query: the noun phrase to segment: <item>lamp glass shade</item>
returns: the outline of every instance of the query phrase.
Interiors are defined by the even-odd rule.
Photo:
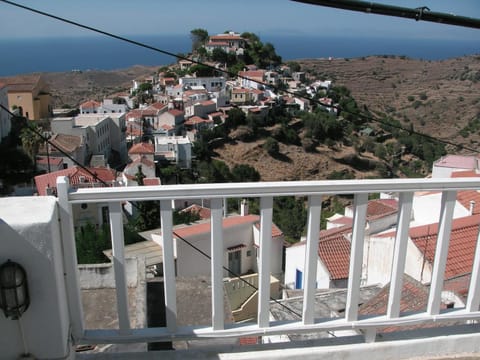
[[[26,273],[22,266],[9,260],[0,266],[0,307],[7,318],[17,319],[25,312],[29,305],[29,297]]]

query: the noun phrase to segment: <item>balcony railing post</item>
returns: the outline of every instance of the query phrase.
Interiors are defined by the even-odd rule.
[[[223,279],[224,250],[223,247],[223,220],[222,222],[223,212],[222,199],[211,199],[211,267],[212,289],[212,326],[213,330],[220,330],[224,328],[224,312]]]
[[[68,177],[59,177],[57,180],[57,190],[61,230],[64,269],[65,271],[65,281],[66,285],[70,318],[72,325],[72,334],[77,341],[84,336],[84,321],[79,282],[77,260],[75,237],[73,223],[73,217],[72,206],[69,202],[69,182]]]
[[[305,277],[303,314],[302,316],[304,324],[314,324],[314,306],[315,302],[316,280],[317,270],[318,254],[320,225],[320,220],[322,200],[322,196],[309,196],[309,207],[307,231],[307,238],[305,262]]]
[[[400,304],[402,289],[403,276],[405,269],[406,256],[408,240],[410,219],[413,201],[413,193],[401,193],[399,199],[400,205],[397,220],[397,229],[395,241],[392,265],[391,280],[390,291],[387,312],[387,318],[393,318],[398,317],[400,313]]]
[[[170,200],[160,200],[160,210],[162,233],[161,240],[161,244],[163,252],[163,270],[164,284],[165,300],[166,322],[167,327],[170,332],[173,333],[177,330],[177,323],[176,291],[175,268],[174,248],[173,239],[173,226],[172,203]]]
[[[258,322],[258,326],[262,328],[269,326],[269,312],[270,290],[270,253],[272,234],[272,229],[273,197],[262,197],[260,200],[260,210],[261,214],[260,229],[260,261],[258,265],[259,271]]]
[[[126,272],[124,252],[123,216],[120,202],[111,202],[109,205],[110,225],[112,241],[112,257],[115,277],[118,318],[120,331],[125,332],[130,329],[130,324],[128,308],[128,294],[126,276]]]
[[[453,215],[456,199],[456,191],[444,191],[442,195],[440,216],[438,228],[438,232],[435,255],[432,274],[432,279],[431,283],[427,309],[427,313],[434,316],[440,312],[441,294],[443,287],[444,274],[447,260],[451,229],[452,225]]]
[[[475,312],[479,310],[480,302],[480,230],[477,235],[477,241],[475,254],[470,281],[469,292],[466,307],[467,312]]]
[[[355,195],[354,202],[354,207],[353,230],[351,244],[351,250],[349,272],[346,309],[346,314],[345,319],[348,321],[353,321],[357,320],[358,312],[359,293],[362,271],[364,238],[366,221],[366,216],[368,201],[368,193],[360,193]]]

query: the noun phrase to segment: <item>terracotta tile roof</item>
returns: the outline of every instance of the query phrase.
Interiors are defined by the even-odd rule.
[[[3,78],[1,81],[7,86],[7,90],[9,93],[20,92],[32,92],[38,85],[41,79],[41,75],[22,75],[20,76],[11,77],[7,78]]]
[[[210,219],[211,215],[211,212],[209,208],[206,208],[196,204],[192,204],[192,205],[180,211],[181,212],[190,212],[198,214],[200,218],[201,219],[205,220]]]
[[[480,174],[476,172],[473,170],[468,170],[464,171],[454,171],[451,173],[451,177],[453,178],[468,177],[480,177]]]
[[[402,293],[400,301],[400,313],[409,312],[423,311],[426,309],[429,293],[429,288],[418,281],[405,274],[403,276]],[[382,288],[378,294],[365,303],[360,306],[359,311],[359,315],[386,315],[390,289],[390,284],[388,284]]]
[[[238,74],[240,77],[252,79],[263,79],[265,75],[265,70],[250,70],[246,71],[240,71]]]
[[[204,100],[206,101],[202,101],[200,104],[203,106],[207,106],[214,105],[216,104],[214,101],[210,100]]]
[[[318,254],[321,260],[326,267],[330,275],[331,280],[345,279],[348,278],[349,272],[350,250],[350,241],[345,236],[346,234],[351,233],[352,227],[347,225],[339,228],[320,231],[320,239],[318,249]]]
[[[154,154],[155,150],[154,145],[150,143],[146,143],[142,142],[133,145],[128,152],[130,154]]]
[[[234,216],[228,217],[223,219],[223,230],[241,225],[250,223],[258,228],[259,228],[260,216],[256,215],[248,215],[244,216]],[[196,224],[179,228],[174,231],[176,235],[184,238],[195,235],[202,234],[210,233],[210,221],[202,223]],[[277,237],[283,235],[283,234],[278,228],[275,224],[272,224],[272,237]]]
[[[272,223],[272,236],[273,238],[283,236],[283,232],[275,225],[277,224]],[[260,224],[258,221],[255,225],[257,229],[260,229]]]
[[[334,224],[348,225],[352,226],[353,222],[353,219],[350,217],[343,216],[332,220],[330,220],[327,222]]]
[[[147,186],[157,185],[161,185],[161,182],[159,178],[145,178],[144,180],[143,178],[144,185]]]
[[[54,134],[49,140],[52,145],[57,148],[67,153],[71,153],[78,149],[82,144],[82,140],[81,136],[72,135],[64,134]],[[57,149],[51,149],[51,151],[55,151]]]
[[[439,167],[461,168],[464,169],[477,169],[478,159],[476,156],[452,155],[447,155],[434,162],[434,166]]]
[[[56,195],[56,182],[58,177],[63,176],[69,177],[70,184],[74,187],[80,185],[78,184],[93,183],[99,184],[102,186],[100,181],[95,179],[91,174],[78,166],[73,167],[37,176],[34,178],[38,194],[42,196],[46,196],[46,188],[52,188]],[[96,174],[98,178],[108,183],[115,181],[115,171],[109,168],[100,168],[88,168],[92,173]]]
[[[211,123],[214,121],[210,119],[204,119],[198,116],[192,116],[192,117],[185,121],[185,125],[194,125],[202,123]]]
[[[80,103],[80,107],[84,109],[90,109],[97,108],[101,106],[101,103],[94,100],[89,100],[85,102],[81,104]]]
[[[161,110],[165,108],[166,106],[167,108],[167,105],[159,102],[156,102],[152,104],[147,108],[152,108],[157,110]]]
[[[210,233],[210,222],[200,223],[175,229],[175,234],[179,236],[184,238],[195,235],[202,234]],[[228,217],[223,219],[223,228],[225,229],[248,223],[254,224],[256,222],[261,218],[257,215],[248,215],[246,216],[236,216]]]
[[[376,200],[369,200],[367,207],[367,221],[376,219],[391,215],[398,211],[398,201],[395,199],[378,199]],[[352,209],[352,206],[347,207]]]
[[[130,168],[132,167],[136,167],[140,164],[144,165],[148,167],[153,168],[155,167],[155,163],[144,156],[139,156],[141,157],[138,157],[133,161],[126,166]]]
[[[233,88],[232,90],[232,94],[234,94],[249,93],[249,89],[241,88]]]
[[[479,214],[453,220],[449,248],[445,273],[445,279],[450,279],[456,276],[466,274],[471,272],[479,229],[480,219]],[[434,260],[438,230],[438,223],[436,224],[424,225],[410,229],[410,238],[423,255],[425,260],[432,264]]]
[[[213,41],[220,40],[226,40],[224,41],[233,40],[245,40],[240,35],[234,34],[218,34],[220,35],[216,35],[210,36],[210,40],[215,40]]]
[[[174,116],[175,116],[175,117],[184,115],[184,112],[180,110],[176,109],[172,109],[167,112]]]
[[[225,41],[210,41],[204,46],[208,47],[217,46],[229,46],[229,43]]]
[[[136,109],[129,111],[126,115],[127,120],[130,119],[140,119],[147,116],[150,117],[159,115],[158,114],[159,110],[155,108],[148,108],[146,109]]]
[[[463,207],[464,207],[469,210],[471,205],[472,200],[473,202],[473,211],[472,215],[479,214],[480,214],[480,192],[473,190],[465,190],[463,191],[459,191],[457,194],[457,201],[461,203]]]
[[[63,163],[63,159],[62,157],[58,157],[50,156],[49,157],[45,156],[37,156],[36,161],[37,164],[46,165],[49,163],[52,165],[57,166],[61,165]]]

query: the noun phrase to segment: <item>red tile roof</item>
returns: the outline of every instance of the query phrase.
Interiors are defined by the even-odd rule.
[[[470,208],[472,200],[473,202],[473,213],[470,215],[480,214],[480,192],[473,190],[466,190],[462,191],[457,192],[457,201],[460,202],[468,211]]]
[[[205,222],[176,229],[174,234],[184,238],[195,235],[202,234],[210,233],[210,222]],[[223,229],[229,228],[248,223],[254,223],[259,221],[259,216],[255,215],[250,215],[246,216],[238,216],[228,217],[223,219]]]
[[[68,153],[71,153],[78,149],[82,144],[82,137],[80,136],[64,134],[55,134],[48,140],[56,149],[52,149],[49,145],[50,151],[54,152],[58,149]]]
[[[196,235],[210,233],[210,222],[201,223],[192,225],[179,228],[174,231],[174,235],[179,236],[185,238]],[[249,223],[258,227],[260,219],[260,216],[256,215],[248,215],[244,216],[234,216],[228,217],[223,219],[223,230],[230,228]],[[272,224],[272,237],[276,237],[283,234],[276,225]]]
[[[240,77],[252,79],[263,79],[265,75],[265,70],[250,70],[246,71],[240,71],[238,74]]]
[[[81,108],[86,109],[90,109],[97,108],[101,106],[101,103],[97,101],[93,100],[88,100],[80,105]]]
[[[200,103],[202,106],[206,106],[215,105],[215,102],[211,100],[207,100],[203,101]]]
[[[350,241],[345,236],[346,234],[351,233],[352,227],[347,225],[339,228],[320,231],[320,238],[318,250],[318,254],[321,260],[326,267],[330,275],[331,280],[345,279],[348,278],[349,272],[350,250]]]
[[[210,40],[215,40],[213,41],[222,40],[226,40],[224,41],[233,40],[245,40],[240,35],[234,34],[218,34],[220,35],[216,35],[210,36]]]
[[[184,112],[180,110],[176,109],[172,109],[167,112],[174,116],[175,116],[175,117],[184,115]]]
[[[402,292],[400,303],[400,313],[409,312],[423,311],[426,309],[429,293],[428,287],[409,276],[405,274],[403,275]],[[359,315],[386,315],[390,289],[390,284],[388,284],[382,288],[379,293],[367,302],[360,306],[359,311]]]
[[[275,225],[277,224],[272,223],[272,236],[273,238],[283,236],[283,232]],[[257,229],[260,229],[260,224],[259,222],[255,224],[255,225]]]
[[[479,231],[480,215],[475,215],[453,220],[450,238],[450,242],[445,273],[445,279],[450,279],[456,276],[466,274],[471,272],[476,245]],[[425,260],[433,264],[435,254],[438,231],[438,223],[436,224],[424,225],[410,229],[410,238],[423,255]]]
[[[394,214],[398,211],[398,201],[395,199],[379,199],[375,200],[369,200],[367,207],[367,220],[372,220],[380,218]],[[350,210],[353,206],[349,206]]]
[[[133,145],[128,152],[130,154],[154,154],[155,150],[154,145],[150,143],[146,143],[142,142]]]
[[[159,178],[147,178],[143,179],[144,186],[161,185],[161,182]]]
[[[211,215],[211,212],[209,208],[206,208],[196,204],[192,204],[192,205],[180,211],[183,213],[184,212],[189,212],[198,214],[200,218],[201,219],[205,220],[210,219]]]
[[[37,156],[36,161],[37,164],[46,165],[50,164],[51,165],[58,166],[62,164],[63,162],[63,158],[61,157],[55,157],[49,156],[51,157],[43,156]]]
[[[464,169],[474,169],[478,168],[478,160],[479,160],[476,156],[454,155],[447,155],[434,162],[434,166],[439,167],[461,168]]]
[[[52,188],[56,195],[56,182],[58,177],[63,176],[69,177],[70,185],[74,187],[83,184],[93,183],[100,184],[102,182],[98,180],[83,168],[77,166],[57,171],[42,175],[37,176],[34,178],[38,194],[45,197],[47,188]],[[100,168],[87,168],[101,180],[107,183],[115,182],[115,171],[109,168]]]
[[[451,173],[451,177],[453,178],[468,177],[480,177],[480,174],[472,170],[466,170],[464,171],[454,171]]]
[[[185,121],[185,125],[194,125],[202,123],[211,123],[214,121],[210,119],[204,119],[198,116],[192,116],[192,117]]]
[[[164,109],[167,105],[159,102],[156,102],[152,104],[148,107],[150,108],[157,109],[155,110],[160,110]]]

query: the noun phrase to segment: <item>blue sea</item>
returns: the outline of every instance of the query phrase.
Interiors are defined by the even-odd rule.
[[[25,39],[0,40],[0,77],[35,72],[61,72],[76,69],[84,71],[91,69],[109,70],[126,68],[135,65],[159,66],[175,63],[174,57],[143,48],[114,39],[103,37],[75,37],[71,38]],[[273,43],[278,54],[285,60],[291,60],[305,58],[352,58],[373,55],[402,55],[417,59],[438,60],[480,53],[480,40],[375,39],[367,38],[312,36],[297,36],[261,35],[261,41]],[[131,37],[131,39],[166,51],[173,54],[188,53],[191,47],[191,41],[188,35],[151,36]]]

